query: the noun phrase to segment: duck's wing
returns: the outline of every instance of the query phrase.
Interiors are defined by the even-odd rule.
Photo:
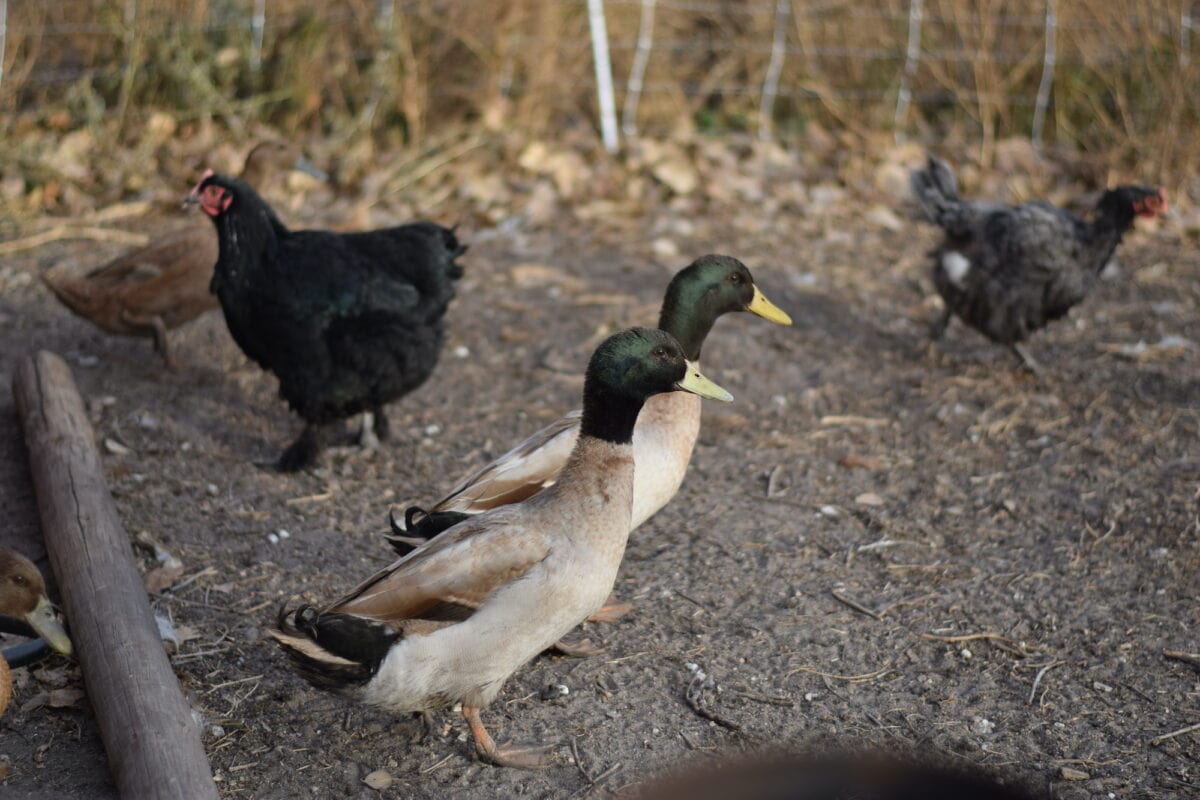
[[[446,531],[427,544],[379,572],[327,607],[323,612],[357,615],[396,625],[409,620],[455,621],[466,618],[497,589],[520,578],[549,554],[551,544],[550,537],[541,531],[524,524],[526,515],[516,508],[505,508],[467,520]]]
[[[582,412],[577,409],[538,431],[492,462],[461,481],[431,511],[455,511],[474,514],[490,509],[522,501],[555,483],[578,438]]]

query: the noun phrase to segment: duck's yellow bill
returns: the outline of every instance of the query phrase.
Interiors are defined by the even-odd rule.
[[[70,654],[72,650],[72,644],[66,632],[55,616],[52,606],[48,598],[43,595],[34,610],[25,616],[25,620],[44,641],[54,650],[63,654]]]
[[[725,402],[732,402],[734,398],[730,393],[703,375],[696,363],[688,361],[685,377],[676,384],[677,388],[707,398]]]
[[[772,322],[783,325],[792,325],[792,320],[788,314],[768,300],[762,292],[755,285],[753,298],[746,310]]]

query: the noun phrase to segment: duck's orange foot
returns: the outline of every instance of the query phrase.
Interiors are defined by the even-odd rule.
[[[604,649],[593,644],[590,639],[569,639],[565,638],[557,641],[551,648],[557,651],[563,655],[575,658],[583,658],[596,656],[604,652]]]
[[[613,598],[610,597],[610,602],[603,606],[588,617],[588,621],[597,622],[615,622],[630,613],[635,607],[629,603],[615,603],[611,602]]]
[[[528,770],[538,770],[550,767],[555,764],[554,750],[553,746],[535,747],[526,746],[520,747],[507,743],[496,747],[488,754],[477,748],[480,758],[497,766]]]

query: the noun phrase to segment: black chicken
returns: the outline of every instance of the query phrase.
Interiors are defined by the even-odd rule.
[[[289,231],[249,184],[226,176],[207,173],[188,197],[212,217],[219,237],[219,256],[210,288],[220,301],[232,337],[246,354],[280,379],[280,394],[307,423],[302,434],[282,455],[277,466],[287,472],[312,464],[322,447],[322,426],[365,411],[364,436],[375,434],[384,439],[389,431],[383,405],[413,390],[430,377],[445,339],[443,317],[462,271],[454,259],[465,251],[451,230],[427,221],[362,233],[343,234],[313,230]]]
[[[931,155],[926,167],[911,174],[912,190],[926,217],[945,231],[944,241],[932,252],[934,282],[945,303],[945,310],[932,329],[933,339],[941,338],[953,314],[997,343],[1008,345],[1034,373],[1039,368],[1020,343],[1036,330],[1061,317],[1086,296],[1136,216],[1152,217],[1167,210],[1168,202],[1163,189],[1124,185],[1103,193],[1088,223],[1068,211],[1038,200],[1014,206],[960,199],[954,174],[946,163]]]

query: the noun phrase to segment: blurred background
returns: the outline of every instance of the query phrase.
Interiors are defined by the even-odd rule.
[[[464,130],[560,139],[568,132],[599,140],[601,100],[609,94],[622,143],[636,137],[737,136],[813,146],[858,146],[905,140],[964,146],[984,168],[994,165],[998,142],[1014,136],[1085,154],[1104,169],[1131,167],[1147,182],[1195,170],[1200,153],[1194,145],[1200,114],[1200,59],[1194,58],[1195,0],[1147,0],[1113,4],[1094,0],[818,0],[592,0],[604,29],[597,30],[586,0],[355,0],[334,4],[286,0],[58,0],[0,0],[0,118],[5,146],[3,195],[9,202],[55,178],[29,166],[39,155],[21,147],[39,132],[104,131],[105,143],[128,145],[190,133],[213,122],[239,136],[252,124],[327,144],[342,182],[358,181],[377,164],[377,150],[429,148]],[[594,40],[611,62],[612,90],[594,69]],[[14,185],[14,158],[25,158],[24,187]]]

